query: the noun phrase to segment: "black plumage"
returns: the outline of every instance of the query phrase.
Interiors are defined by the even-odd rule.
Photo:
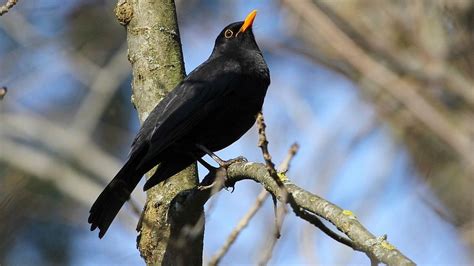
[[[129,159],[100,195],[90,210],[89,222],[92,230],[100,228],[99,237],[103,237],[109,226],[144,174],[157,165],[159,165],[154,175],[146,182],[144,189],[146,190],[182,170],[206,154],[196,146],[201,145],[212,151],[223,149],[239,139],[254,124],[257,113],[261,110],[266,92],[270,82],[269,71],[253,35],[252,24],[257,11],[252,11],[244,21],[232,23],[223,29],[216,39],[214,48],[209,58],[194,70],[180,83],[157,105],[144,122],[133,142]]]

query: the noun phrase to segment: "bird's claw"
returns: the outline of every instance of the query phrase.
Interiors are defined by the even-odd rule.
[[[233,160],[235,160],[235,162],[244,163],[248,162],[248,159],[243,156],[239,156]]]
[[[219,163],[220,167],[227,169],[231,164],[236,163],[244,163],[249,161],[244,157],[242,156],[237,156],[239,157],[228,160],[221,160]]]
[[[225,190],[229,191],[229,189],[231,189],[230,193],[233,193],[235,189],[235,184],[231,184],[233,185],[225,186]]]
[[[199,185],[197,188],[198,190],[203,191],[211,188],[214,187],[214,186],[216,182],[215,181],[209,185]]]

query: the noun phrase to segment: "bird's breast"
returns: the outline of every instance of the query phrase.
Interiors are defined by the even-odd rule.
[[[261,110],[266,92],[268,84],[265,80],[254,75],[246,75],[241,78],[239,82],[239,86],[226,95],[224,99],[220,103],[210,115],[196,128],[195,141],[205,146],[214,151],[222,149],[236,141],[251,128],[255,121],[257,113]]]

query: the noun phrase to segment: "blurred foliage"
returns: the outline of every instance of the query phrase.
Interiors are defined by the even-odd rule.
[[[474,52],[474,2],[469,0],[443,1],[382,1],[361,0],[357,1],[281,1],[292,13],[292,25],[303,28],[295,32],[298,38],[306,44],[306,48],[291,48],[345,75],[358,84],[362,94],[375,105],[381,118],[390,124],[395,135],[405,142],[411,153],[419,171],[447,209],[435,209],[441,216],[457,226],[473,250],[474,203],[472,198],[474,171]],[[363,71],[363,62],[356,63],[338,50],[345,46],[360,50],[382,68],[386,68],[390,73],[410,86],[410,88],[400,88],[395,85],[396,81],[383,87],[376,83],[371,75],[381,75],[378,69],[372,69],[372,74]],[[432,113],[416,114],[407,104],[406,99],[399,98],[393,90],[414,90],[415,98],[409,99],[416,105],[427,103],[432,110],[440,115],[436,118],[451,128],[435,130],[428,125],[430,121],[423,121],[420,117],[430,117]],[[303,15],[304,10],[312,10],[315,17],[328,19],[335,27],[330,31],[315,33],[322,26],[314,21],[324,22],[308,18],[309,11]],[[351,39],[347,43],[327,42],[340,32]],[[458,147],[449,145],[462,137],[465,142]],[[458,134],[449,136],[443,135],[444,129]]]
[[[71,255],[76,226],[83,223],[74,220],[71,210],[77,209],[77,202],[56,188],[54,182],[43,180],[2,162],[0,166],[0,236],[0,265],[22,264],[29,265],[71,265]],[[50,12],[59,11],[54,16],[55,20],[60,21],[51,39],[43,39],[38,36],[37,46],[28,48],[29,43],[17,43],[9,49],[13,51],[24,51],[30,49],[28,53],[19,53],[14,57],[27,57],[37,52],[38,56],[42,49],[52,43],[61,44],[67,52],[71,62],[75,61],[78,54],[87,58],[99,66],[104,66],[117,51],[124,40],[125,30],[116,23],[110,4],[105,1],[84,1],[73,4],[73,8],[65,9],[52,3],[44,3],[45,6],[30,4],[31,11],[35,11],[35,16],[46,15]],[[104,149],[114,154],[124,154],[123,139],[130,138],[130,119],[132,114],[129,95],[125,93],[129,88],[130,80],[126,79],[122,84],[122,90],[116,90],[106,110],[94,131],[94,135],[107,142],[98,143]],[[73,90],[71,97],[64,98],[55,105],[35,106],[43,116],[68,121],[73,120],[75,111],[86,94],[77,93],[84,84],[79,84],[73,75],[68,75],[64,80],[56,79],[55,83],[68,85],[64,90]],[[65,164],[70,164],[73,168],[80,169],[79,165],[59,152],[55,152],[48,147],[29,138],[17,134],[16,139],[30,147],[44,150]],[[19,6],[8,15],[18,16],[17,11],[29,13]],[[3,108],[7,108],[8,103],[8,97],[1,103]],[[17,30],[21,31],[21,25],[17,25]],[[1,37],[10,35],[4,33]],[[31,24],[27,27],[36,27]]]
[[[0,234],[2,238],[0,245],[0,264],[9,266],[13,263],[43,265],[52,263],[61,265],[70,264],[70,255],[71,249],[70,245],[74,232],[71,227],[74,223],[64,221],[68,214],[68,210],[76,205],[68,197],[56,189],[54,185],[49,182],[43,182],[35,178],[29,178],[17,171],[3,165],[2,178],[0,182],[0,213],[10,215],[0,215]],[[54,241],[51,240],[54,235]]]

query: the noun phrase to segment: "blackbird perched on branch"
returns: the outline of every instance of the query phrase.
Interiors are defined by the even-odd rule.
[[[257,113],[261,110],[270,81],[269,70],[254,37],[252,26],[256,13],[254,9],[244,21],[232,23],[223,29],[216,39],[214,48],[209,58],[194,70],[165,97],[153,110],[143,124],[132,144],[129,159],[99,196],[91,208],[88,221],[91,225],[91,230],[100,229],[99,237],[102,238],[122,206],[126,202],[144,174],[158,164],[157,170],[144,186],[144,191],[174,175],[205,155],[224,148],[236,141],[251,128],[255,121]]]

